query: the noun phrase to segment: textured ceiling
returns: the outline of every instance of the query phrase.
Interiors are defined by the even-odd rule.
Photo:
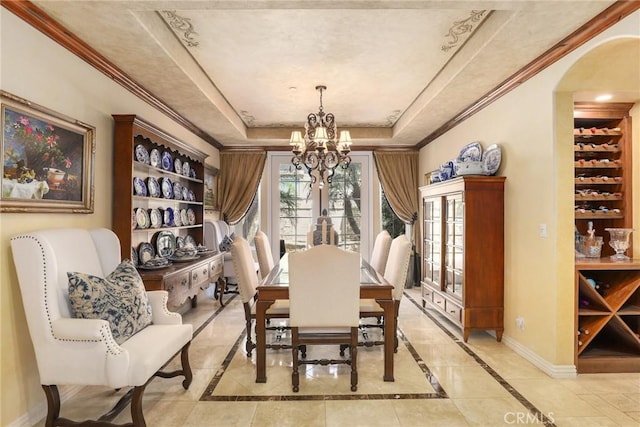
[[[317,111],[320,101],[315,86],[321,84],[329,88],[322,94],[325,111],[334,113],[339,128],[350,128],[355,145],[413,146],[614,2],[601,0],[485,1],[268,1],[76,1],[36,1],[32,2],[186,119],[226,147],[243,146],[286,146],[291,129],[300,130],[308,113]]]

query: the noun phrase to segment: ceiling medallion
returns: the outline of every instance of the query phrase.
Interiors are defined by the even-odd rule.
[[[454,22],[449,30],[448,34],[444,37],[449,37],[452,39],[446,44],[442,45],[441,50],[446,52],[455,47],[460,40],[461,36],[467,34],[469,36],[473,29],[473,23],[480,21],[484,16],[487,11],[485,10],[472,10],[470,17],[463,20]]]
[[[325,113],[322,104],[322,92],[328,88],[320,84],[316,88],[320,93],[320,100],[319,113],[309,113],[305,124],[305,134],[303,140],[301,131],[292,131],[290,142],[293,155],[291,162],[300,171],[304,165],[311,179],[312,185],[319,180],[319,189],[323,188],[325,183],[330,184],[336,168],[340,164],[345,170],[351,162],[349,154],[352,141],[348,130],[341,131],[339,141],[337,137],[337,127],[334,115],[330,113]]]
[[[183,32],[182,41],[189,47],[197,47],[200,43],[192,37],[192,34],[199,34],[193,30],[193,26],[191,23],[189,18],[183,17],[176,14],[176,11],[162,10],[167,19],[169,20],[168,23],[170,27],[179,32]]]

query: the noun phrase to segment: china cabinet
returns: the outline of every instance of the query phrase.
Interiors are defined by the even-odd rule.
[[[577,372],[582,373],[611,372],[640,372],[640,261],[612,262],[607,258],[581,260],[576,263],[576,294],[578,298],[576,306],[576,340],[575,349]]]
[[[504,187],[505,177],[463,176],[439,183],[431,184],[420,188],[422,200],[422,305],[434,308],[462,329],[464,342],[467,342],[471,329],[495,330],[497,340],[501,341],[503,332],[504,274]]]
[[[574,137],[575,225],[579,234],[585,235],[590,221],[595,229],[595,235],[603,237],[602,256],[611,255],[614,251],[608,246],[609,235],[605,232],[605,228],[630,228],[632,219],[631,204],[631,121],[629,110],[633,104],[623,103],[595,104],[576,103],[574,107]]]
[[[138,264],[138,269],[148,291],[162,289],[169,291],[169,307],[176,308],[190,298],[195,306],[197,293],[217,280],[222,271],[222,256],[213,252],[175,260],[168,266],[145,266],[144,262],[157,256],[169,259],[176,249],[182,247],[203,245],[204,193],[204,161],[206,154],[186,144],[135,115],[113,115],[115,123],[114,144],[113,229],[121,241],[121,257],[134,259]]]

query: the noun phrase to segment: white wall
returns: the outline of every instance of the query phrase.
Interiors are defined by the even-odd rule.
[[[112,193],[112,176],[121,168],[131,165],[113,165],[113,122],[111,114],[137,114],[169,133],[211,156],[207,163],[219,167],[218,150],[185,129],[130,93],[110,79],[26,24],[4,8],[0,7],[1,58],[0,87],[6,91],[96,127],[95,180],[95,214],[0,214],[0,267],[1,389],[0,425],[32,425],[45,414],[46,404],[39,381],[35,359],[27,328],[9,244],[10,237],[19,233],[47,227],[111,227]]]
[[[498,174],[506,176],[505,202],[505,342],[518,350],[551,375],[560,376],[573,372],[574,358],[574,303],[573,204],[572,93],[553,93],[562,78],[575,61],[595,46],[615,37],[626,35],[634,37],[640,36],[640,12],[636,12],[554,64],[423,148],[420,153],[420,175],[438,168],[440,164],[455,157],[464,145],[472,141],[480,141],[485,147],[496,142],[502,146],[502,164]],[[637,120],[634,129],[634,159],[638,160],[639,141]],[[515,328],[515,319],[518,315],[525,318],[525,330]],[[547,224],[548,238],[539,237],[539,224]],[[640,196],[640,188],[636,186],[633,197],[636,204]],[[638,215],[634,215],[635,228],[639,229]],[[628,74],[629,79],[640,79],[638,75]],[[640,165],[635,161],[634,175]]]

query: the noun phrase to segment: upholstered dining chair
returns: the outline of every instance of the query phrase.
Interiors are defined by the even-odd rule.
[[[113,408],[123,408],[130,400],[132,422],[128,426],[146,426],[141,404],[145,388],[154,376],[168,378],[180,375],[185,377],[181,385],[186,389],[191,385],[192,377],[188,354],[193,332],[191,324],[182,324],[182,316],[167,309],[168,292],[164,291],[146,291],[138,273],[129,260],[120,261],[120,241],[110,229],[59,228],[36,231],[16,236],[11,239],[11,246],[30,336],[35,353],[40,381],[48,403],[45,426],[90,425],[108,426],[119,411],[112,411],[96,421],[79,424],[60,416],[60,398],[58,389],[60,385],[104,386],[116,389],[132,387]],[[170,373],[159,370],[179,352],[181,355],[182,369]]]
[[[387,261],[392,240],[392,238],[388,231],[382,230],[376,237],[371,255],[369,264],[378,272],[383,275],[384,275]]]
[[[219,251],[223,252],[223,275],[219,278],[217,287],[213,297],[217,297],[221,305],[224,306],[223,297],[224,294],[238,294],[236,274],[230,251],[230,246],[232,242],[232,235],[235,233],[233,227],[223,220],[205,221],[205,228],[208,221],[214,228],[214,244]]]
[[[271,245],[267,236],[264,232],[258,230],[255,235],[254,241],[259,267],[260,274],[261,278],[265,278],[273,268],[275,264],[274,262]]]
[[[405,286],[411,257],[411,244],[408,238],[404,235],[400,235],[391,242],[389,253],[385,268],[384,279],[391,284],[394,288],[392,293],[395,306],[394,313],[396,321],[396,329],[400,303]],[[384,314],[382,307],[374,300],[370,299],[362,299],[360,302],[360,314],[361,318],[366,318],[371,317],[382,318]],[[365,345],[381,345],[384,341],[373,341],[375,342],[362,343]],[[396,333],[394,348],[397,352],[398,342],[397,335]],[[382,323],[379,327],[383,327]]]
[[[351,390],[356,392],[358,383],[357,366],[357,358],[360,282],[360,271],[359,254],[347,251],[331,245],[319,245],[304,251],[294,252],[289,255],[289,287],[290,323],[292,334],[292,350],[293,360],[292,387],[294,392],[299,392],[299,365],[318,364],[323,365],[341,363],[351,365]],[[306,360],[306,345],[327,345],[325,344],[348,345],[350,352],[349,359],[330,360],[326,359],[314,360]],[[302,349],[302,361],[298,358]]]
[[[244,309],[246,328],[246,342],[245,349],[248,356],[251,356],[253,348],[257,345],[252,341],[252,330],[251,325],[256,316],[255,298],[257,294],[258,278],[250,246],[246,239],[237,236],[231,246],[231,252],[235,270],[240,296]],[[266,312],[266,319],[281,318],[289,318],[289,305],[288,301],[277,300]],[[279,344],[267,344],[265,347],[275,349],[291,348],[289,345]],[[276,330],[281,329],[278,327],[267,327],[268,330]]]

